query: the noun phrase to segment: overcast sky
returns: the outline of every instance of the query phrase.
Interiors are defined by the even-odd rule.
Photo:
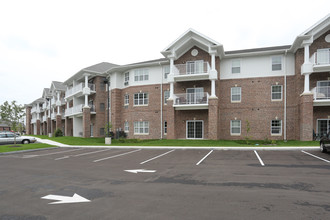
[[[52,81],[64,81],[83,68],[102,62],[108,62],[118,64],[125,64],[154,59],[162,58],[160,52],[188,29],[192,28],[214,40],[224,45],[225,51],[261,47],[275,46],[292,44],[296,36],[327,15],[330,11],[330,0],[296,1],[284,0],[268,1],[245,0],[241,1],[229,0],[225,1],[215,0],[167,0],[163,1],[151,0],[92,0],[88,1],[80,0],[3,0],[0,4],[1,11],[0,16],[0,102],[16,100],[20,104],[27,104],[42,96],[43,88],[50,87]]]

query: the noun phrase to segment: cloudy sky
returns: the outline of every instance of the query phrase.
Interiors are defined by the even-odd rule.
[[[166,47],[188,29],[192,28],[224,45],[225,52],[231,50],[292,44],[296,36],[327,15],[330,11],[330,0],[296,1],[285,0],[269,1],[245,0],[241,1],[201,0],[168,0],[164,1],[152,0],[51,0],[5,0],[0,3],[1,12],[0,18],[0,102],[16,100],[20,104],[30,103],[42,95],[43,88],[50,87],[52,81],[64,81],[83,68],[102,62],[108,62],[118,64],[125,64],[154,59],[162,58],[160,51]]]

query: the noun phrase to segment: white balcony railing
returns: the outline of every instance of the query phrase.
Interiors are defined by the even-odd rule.
[[[42,119],[43,122],[46,122],[47,120],[47,116],[43,116]]]
[[[47,102],[43,103],[42,107],[43,109],[47,109],[47,103],[45,103]]]
[[[83,108],[83,104],[80,104],[71,108],[66,109],[65,111],[65,115],[66,117],[69,116],[82,113],[83,111],[82,112]]]
[[[330,86],[319,86],[317,87],[316,87],[312,89],[312,93],[314,94],[314,100],[329,100],[330,98]]]
[[[85,83],[79,83],[79,84],[67,90],[65,94],[65,98],[67,98],[71,96],[75,95],[79,93],[82,93]],[[95,88],[95,84],[88,83],[88,88],[90,88],[91,92],[95,92],[96,91]]]
[[[208,74],[210,71],[210,66],[208,62],[196,61],[189,61],[185,64],[180,64],[174,65],[173,71],[174,73],[174,75],[184,75],[201,74]]]
[[[32,124],[36,123],[37,119],[38,118],[32,118],[31,121]]]
[[[174,94],[174,105],[202,105],[200,104],[206,105],[208,104],[208,100],[209,94],[206,92],[202,92],[204,93],[188,93],[178,94]]]
[[[315,52],[310,59],[310,62],[315,65],[329,65],[330,63],[330,48],[325,48],[327,49],[320,49]]]

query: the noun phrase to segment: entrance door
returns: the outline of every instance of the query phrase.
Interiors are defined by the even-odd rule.
[[[189,139],[203,139],[203,121],[201,120],[190,120],[186,122],[186,138]]]
[[[317,131],[318,135],[322,137],[323,136],[327,134],[330,130],[330,119],[318,119],[317,122]]]

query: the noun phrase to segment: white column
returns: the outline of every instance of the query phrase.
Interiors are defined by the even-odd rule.
[[[90,107],[88,105],[88,95],[85,95],[85,103],[84,108],[86,107]]]
[[[86,73],[85,78],[85,88],[89,87],[88,86],[88,75]]]
[[[211,55],[211,70],[215,70],[215,55],[213,52]]]
[[[51,110],[50,101],[47,101],[47,103],[49,106],[48,117],[51,118]],[[50,99],[51,101],[51,98]]]
[[[309,48],[310,44],[305,44],[304,47],[304,63],[310,63],[309,59],[310,53],[309,52]]]
[[[169,99],[172,100],[174,99],[174,57],[170,57],[170,72],[168,76],[168,80],[170,83],[170,95]]]
[[[302,93],[310,93],[310,91],[309,78],[310,74],[305,74],[304,77],[304,92]]]
[[[215,92],[215,81],[213,78],[211,81],[211,97],[216,97]]]
[[[302,72],[304,76],[304,92],[302,93],[311,93],[310,89],[310,85],[309,78],[310,75],[313,71],[312,63],[310,61],[310,57],[309,59],[310,53],[310,52],[309,48],[311,44],[308,42],[307,41],[304,45],[304,64],[302,66]]]
[[[174,97],[174,85],[172,81],[170,84],[170,95],[169,99],[172,99],[173,101]]]

